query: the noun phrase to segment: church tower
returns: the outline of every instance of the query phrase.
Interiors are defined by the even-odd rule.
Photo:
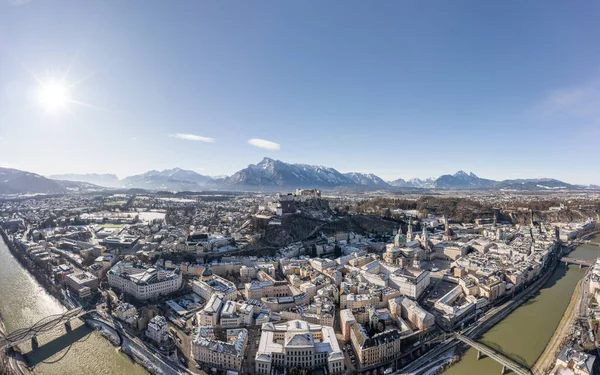
[[[428,234],[427,230],[425,226],[423,226],[423,230],[422,232],[421,239],[422,247],[427,250],[429,250],[429,245]]]
[[[414,238],[412,226],[412,217],[409,217],[409,220],[407,233],[406,238],[407,242],[409,242],[413,241]]]

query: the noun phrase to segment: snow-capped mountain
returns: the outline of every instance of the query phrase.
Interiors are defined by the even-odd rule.
[[[261,162],[255,165],[251,163],[248,167],[237,172],[231,176],[223,180],[222,184],[229,187],[236,188],[252,187],[269,189],[278,187],[299,188],[332,188],[340,186],[352,186],[357,185],[352,179],[332,168],[302,164],[289,164],[281,161],[268,158],[264,158]]]
[[[355,183],[359,185],[373,187],[390,187],[390,185],[382,179],[376,175],[371,173],[348,172],[350,173],[344,173],[345,176],[349,178]]]
[[[414,178],[407,180],[400,178],[393,181],[388,182],[390,186],[398,187],[415,188],[433,188],[435,180],[434,178],[430,178],[424,179]]]
[[[354,172],[342,173],[333,168],[316,165],[294,164],[268,158],[264,158],[259,164],[252,164],[230,176],[211,177],[202,175],[190,170],[176,168],[160,171],[152,170],[142,174],[127,177],[121,180],[111,174],[69,174],[53,175],[52,179],[33,173],[7,168],[0,168],[0,194],[40,193],[53,194],[101,191],[103,187],[143,189],[153,191],[161,190],[172,191],[199,191],[211,189],[228,190],[260,190],[283,191],[299,188],[314,188],[329,190],[340,188],[359,191],[381,189],[419,188],[424,189],[458,189],[471,190],[492,189],[542,191],[588,189],[600,189],[594,185],[583,186],[569,184],[552,178],[521,179],[498,181],[481,178],[474,174],[461,171],[436,178],[385,181],[375,174]]]

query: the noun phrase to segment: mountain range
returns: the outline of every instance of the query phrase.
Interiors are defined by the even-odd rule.
[[[38,174],[0,167],[0,194],[34,193],[57,194],[72,192],[86,192],[107,189],[141,189],[153,191],[191,191],[214,190],[263,191],[279,191],[300,188],[316,188],[324,190],[349,189],[359,191],[374,190],[424,189],[471,190],[497,189],[510,190],[547,191],[583,189],[600,189],[598,186],[586,186],[574,185],[550,178],[509,180],[499,181],[481,178],[474,174],[460,171],[435,178],[386,181],[374,174],[354,172],[342,173],[333,168],[316,165],[300,164],[293,164],[269,158],[265,158],[257,164],[252,164],[230,176],[213,177],[202,175],[194,171],[177,168],[160,171],[154,170],[120,179],[114,174],[64,174],[45,177]]]
[[[73,181],[53,179],[47,178],[38,174],[32,173],[10,168],[0,168],[0,194],[21,194],[25,193],[38,194],[63,194],[71,192],[88,192],[105,190],[105,188],[94,184],[82,181]]]

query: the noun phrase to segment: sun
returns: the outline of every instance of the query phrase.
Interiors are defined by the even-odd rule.
[[[69,99],[67,87],[62,84],[54,82],[50,82],[41,85],[39,92],[39,102],[47,111],[52,112],[56,112],[61,110],[65,110],[67,105],[70,101]]]

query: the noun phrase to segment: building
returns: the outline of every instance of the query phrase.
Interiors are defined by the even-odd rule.
[[[90,297],[93,291],[97,290],[99,285],[99,281],[97,277],[91,273],[86,271],[81,273],[74,274],[70,274],[66,276],[67,285],[81,298],[85,298]]]
[[[262,327],[262,332],[259,347],[255,359],[257,374],[271,374],[273,368],[286,369],[294,367],[300,369],[316,369],[325,368],[327,373],[344,373],[344,356],[338,344],[333,327],[324,326],[311,324],[301,320],[294,320],[281,324],[264,323]]]
[[[138,300],[142,301],[167,295],[180,289],[182,282],[182,277],[178,268],[172,271],[121,261],[109,270],[108,275],[108,280],[111,287],[119,290],[132,296]]]
[[[168,338],[168,328],[166,319],[162,316],[158,315],[151,319],[148,325],[146,332],[146,336],[151,340],[157,344],[160,345],[164,344]]]
[[[402,296],[392,300],[389,303],[391,314],[395,317],[401,316],[404,319],[410,322],[416,328],[420,330],[425,330],[431,327],[435,324],[435,317],[430,313],[425,310],[416,302],[406,297]]]
[[[192,354],[195,360],[199,363],[205,364],[223,369],[237,371],[241,370],[244,353],[246,349],[248,341],[248,331],[245,329],[231,329],[226,331],[227,341],[220,341],[214,338],[214,334],[212,328],[198,329],[192,342]]]
[[[245,284],[244,294],[247,299],[257,299],[275,297],[280,297],[291,296],[292,294],[290,289],[290,285],[286,282],[258,281],[253,282]]]
[[[239,294],[234,283],[222,277],[212,274],[211,268],[206,268],[202,275],[200,280],[194,280],[192,283],[192,291],[207,300],[215,293],[223,294],[224,299],[231,300],[236,300]]]
[[[407,269],[403,269],[402,272],[397,272],[391,275],[390,274],[388,286],[399,290],[404,295],[417,300],[430,284],[430,272],[425,270]]]
[[[553,375],[591,375],[593,372],[593,368],[596,357],[593,355],[577,351],[568,345],[563,347],[559,353],[555,366],[550,374]]]
[[[116,317],[120,320],[125,322],[131,325],[135,325],[137,319],[138,313],[137,309],[132,305],[125,302],[118,305],[114,312]]]
[[[351,327],[357,322],[351,310],[349,309],[345,309],[340,311],[340,322],[343,336],[346,341],[350,340]]]
[[[351,328],[351,341],[355,352],[359,360],[361,367],[365,367],[394,360],[401,352],[401,335],[399,331],[394,329],[383,332],[370,336],[365,328],[362,324],[354,324]]]
[[[197,321],[199,326],[207,326],[212,327],[216,326],[219,322],[220,313],[223,306],[223,296],[219,294],[213,294],[208,301],[202,310],[197,313]]]

